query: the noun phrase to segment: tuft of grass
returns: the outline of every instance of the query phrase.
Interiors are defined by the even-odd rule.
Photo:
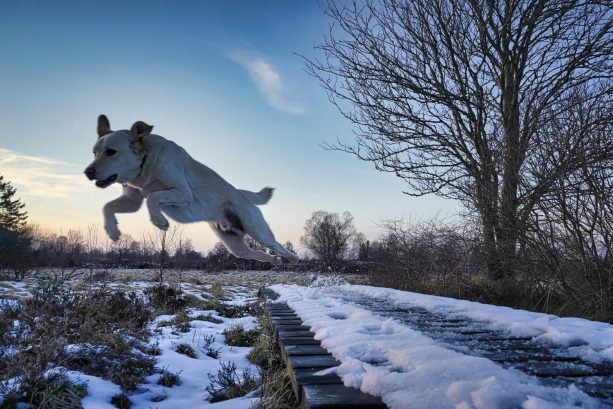
[[[204,334],[202,347],[204,348],[205,352],[206,355],[216,360],[219,356],[219,352],[222,348],[215,348],[213,345],[215,341],[215,336],[212,334],[207,334],[209,335],[205,335]]]
[[[36,384],[28,384],[26,388],[26,392],[20,396],[17,390],[13,391],[1,405],[2,409],[7,408],[20,407],[20,402],[26,402],[35,408],[46,409],[78,409],[82,408],[81,400],[87,395],[87,384],[72,384],[65,376],[56,374],[48,377],[39,378]]]
[[[176,385],[179,385],[180,383],[179,373],[172,373],[170,372],[165,369],[163,369],[161,373],[161,375],[156,384],[166,387],[170,388]]]
[[[191,358],[197,358],[196,352],[195,351],[192,346],[188,344],[182,343],[177,346],[176,351],[177,352],[181,354],[183,354]]]
[[[120,393],[122,394],[117,394],[112,397],[111,400],[111,404],[115,406],[116,408],[121,409],[130,409],[132,404],[129,398],[125,393]]]
[[[233,362],[221,362],[221,366],[216,375],[207,374],[210,382],[206,389],[209,394],[209,402],[214,403],[243,396],[253,390],[257,387],[256,377],[247,369],[238,373],[236,366]]]
[[[217,282],[213,283],[211,288],[209,292],[212,296],[218,300],[223,300],[225,296],[225,292],[224,291],[221,283],[220,282]]]
[[[259,329],[244,330],[246,329],[240,324],[236,324],[224,330],[222,334],[225,336],[225,342],[227,345],[245,347],[252,346],[260,332]]]
[[[148,299],[150,305],[155,309],[158,314],[174,314],[185,309],[189,305],[191,300],[182,290],[174,286],[169,286],[161,284],[156,284],[156,285],[149,287],[144,290],[144,293]]]

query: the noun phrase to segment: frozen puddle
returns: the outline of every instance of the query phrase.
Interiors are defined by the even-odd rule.
[[[272,287],[301,317],[321,342],[341,363],[337,370],[345,384],[380,397],[392,408],[509,408],[540,409],[580,407],[585,408],[613,408],[613,362],[609,357],[613,340],[613,327],[607,324],[574,319],[561,319],[553,316],[392,290],[363,286],[341,286],[314,288],[281,285]]]

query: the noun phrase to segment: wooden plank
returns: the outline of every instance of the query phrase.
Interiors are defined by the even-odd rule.
[[[295,355],[321,355],[328,354],[327,350],[319,345],[288,345],[285,347],[285,351],[288,356]]]
[[[280,321],[284,321],[298,320],[301,324],[302,322],[302,321],[298,316],[294,315],[292,316],[272,316],[270,317],[271,321],[275,322]]]
[[[291,367],[291,369],[304,368],[323,368],[334,367],[340,365],[340,364],[332,355],[328,354],[322,355],[294,355],[288,356],[288,360]]]
[[[295,378],[300,385],[307,384],[311,385],[314,384],[341,384],[343,383],[339,376],[335,373],[329,373],[322,375],[315,375],[324,370],[318,368],[298,368],[294,370]]]
[[[290,377],[293,391],[298,400],[301,395],[301,389],[302,385],[309,385],[338,384],[342,385],[342,381],[337,374],[333,373],[322,375],[314,375],[322,370],[321,368],[300,368],[290,372]]]
[[[377,397],[365,394],[355,388],[351,388],[336,384],[324,385],[313,385],[301,385],[302,407],[312,409],[387,409],[387,406]]]
[[[320,342],[311,337],[292,337],[288,338],[282,338],[280,341],[283,346],[292,345],[320,345]]]
[[[299,319],[271,319],[272,324],[276,327],[278,325],[302,325],[302,321]]]
[[[278,330],[277,333],[279,338],[296,337],[315,337],[313,336],[316,335],[308,330],[304,330],[288,331]]]
[[[294,310],[286,304],[282,304],[280,305],[272,305],[265,307],[269,310],[267,311],[287,311]]]
[[[307,331],[311,328],[309,327],[304,325],[292,324],[287,325],[283,324],[279,324],[274,326],[277,331]]]
[[[265,306],[270,309],[279,308],[290,308],[286,302],[268,302],[264,304],[266,305]]]
[[[283,358],[284,362],[289,366],[289,357],[297,355],[305,356],[316,355],[324,355],[328,354],[328,351],[319,345],[313,345],[288,345],[281,347],[281,351]]]
[[[270,316],[274,318],[289,317],[293,317],[298,318],[298,315],[293,312],[272,312],[271,311]]]

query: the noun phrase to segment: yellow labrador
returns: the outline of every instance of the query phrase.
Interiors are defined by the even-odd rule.
[[[178,222],[184,223],[206,221],[232,254],[238,257],[279,264],[283,263],[281,257],[251,249],[244,240],[247,235],[293,262],[298,261],[298,257],[278,243],[260,211],[256,206],[266,204],[272,196],[273,189],[267,187],[256,193],[235,188],[210,168],[193,159],[185,150],[173,142],[151,132],[153,127],[141,121],[134,123],[130,130],[111,131],[108,117],[100,114],[97,127],[98,139],[94,146],[95,159],[85,170],[86,176],[102,189],[114,183],[123,184],[123,192],[120,197],[107,203],[103,208],[105,230],[110,238],[116,242],[120,235],[115,214],[136,212],[141,206],[144,198],[153,224],[164,231],[170,227],[165,215]]]

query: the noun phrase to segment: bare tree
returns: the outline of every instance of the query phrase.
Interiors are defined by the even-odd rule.
[[[534,281],[545,283],[551,282],[549,288],[556,293],[558,298],[566,301],[566,305],[562,306],[562,310],[603,320],[611,320],[611,312],[613,308],[613,201],[613,161],[595,166],[586,165],[556,181],[556,186],[539,204],[532,214],[533,222],[525,240],[526,244],[526,259],[533,262]]]
[[[331,1],[326,11],[333,21],[329,33],[318,47],[323,52],[324,58],[307,60],[307,68],[325,87],[332,101],[355,126],[356,144],[339,143],[331,148],[343,150],[375,164],[377,169],[395,174],[407,182],[410,195],[434,194],[459,200],[479,214],[489,273],[496,278],[510,275],[518,241],[532,210],[558,177],[584,163],[598,162],[613,153],[611,137],[603,140],[592,130],[611,118],[596,115],[576,134],[554,132],[559,118],[574,111],[578,103],[602,107],[611,105],[611,72],[610,57],[612,53],[610,3],[596,0],[362,0],[343,6]]]
[[[173,225],[167,230],[162,230],[156,229],[152,232],[143,234],[143,248],[147,249],[147,253],[151,253],[152,257],[157,260],[157,280],[159,285],[164,284],[164,275],[166,270],[169,266],[170,260],[170,255],[174,253],[179,240],[183,233],[183,230],[175,225]]]
[[[353,216],[348,212],[344,212],[341,218],[337,213],[330,213],[323,211],[317,211],[312,214],[311,218],[307,220],[304,229],[304,236],[301,237],[301,242],[306,248],[314,253],[323,263],[322,268],[332,269],[336,268],[340,259],[342,258],[349,248],[356,231],[353,222]]]

